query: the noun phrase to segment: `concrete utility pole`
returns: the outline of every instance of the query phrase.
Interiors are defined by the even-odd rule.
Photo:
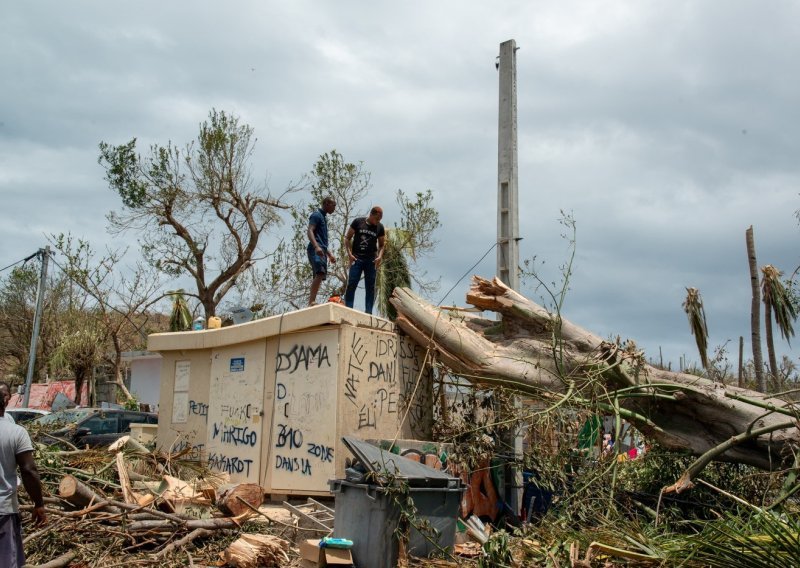
[[[50,249],[48,245],[47,247],[38,251],[37,255],[41,260],[41,267],[38,285],[37,296],[29,355],[29,360],[26,378],[23,402],[23,407],[27,408],[29,404],[30,392],[34,371],[37,347],[42,315]]]
[[[499,75],[498,172],[497,243],[497,276],[513,290],[519,291],[519,245],[518,174],[516,63],[516,42],[512,39],[500,44],[500,52],[497,63]],[[520,513],[523,493],[523,481],[521,467],[506,467],[507,480],[505,490],[505,499],[516,516]],[[520,432],[515,432],[506,437],[504,443],[512,449],[515,463],[521,463],[523,456],[523,441]],[[521,405],[518,397],[515,397],[515,406],[518,410]]]
[[[498,62],[499,78],[499,110],[498,155],[497,262],[497,276],[513,290],[519,291],[519,245],[518,178],[517,116],[516,71],[516,40],[509,40],[500,44],[500,53]]]

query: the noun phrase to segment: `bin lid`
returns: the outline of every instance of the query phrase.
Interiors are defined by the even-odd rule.
[[[460,479],[415,461],[382,449],[374,445],[360,439],[352,437],[343,437],[342,440],[345,445],[362,464],[371,472],[378,474],[389,474],[406,481],[410,487],[459,487],[461,483]]]

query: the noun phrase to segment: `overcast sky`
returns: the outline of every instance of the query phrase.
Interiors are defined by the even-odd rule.
[[[558,220],[561,210],[571,212],[577,223],[577,254],[564,316],[601,335],[632,338],[655,359],[660,345],[675,367],[681,354],[698,360],[682,307],[686,286],[699,287],[705,301],[712,347],[727,342],[734,363],[740,334],[749,345],[750,292],[744,230],[754,226],[759,265],[770,263],[789,274],[800,264],[797,210],[800,206],[800,4],[794,1],[517,1],[474,7],[462,2],[251,1],[67,2],[7,2],[0,12],[0,196],[0,269],[46,245],[45,233],[71,232],[102,248],[107,241],[105,214],[120,205],[97,164],[98,142],[189,142],[212,107],[234,113],[255,128],[258,139],[253,166],[276,193],[308,171],[319,155],[334,148],[372,172],[372,201],[385,207],[384,223],[391,226],[394,191],[433,191],[443,222],[435,255],[424,263],[429,275],[442,278],[435,303],[455,284],[444,304],[463,304],[470,278],[455,283],[496,241],[498,75],[494,64],[502,41],[516,39],[517,57],[521,258],[545,259],[545,276],[551,278],[568,253]],[[496,263],[494,251],[470,272],[492,277]]]

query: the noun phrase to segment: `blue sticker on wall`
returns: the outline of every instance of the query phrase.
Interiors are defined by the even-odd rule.
[[[245,367],[245,360],[244,356],[239,358],[231,358],[230,363],[230,372],[243,372]]]

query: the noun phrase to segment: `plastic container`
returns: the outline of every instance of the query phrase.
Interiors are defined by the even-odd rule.
[[[196,331],[199,330],[203,330],[205,327],[205,318],[201,317],[197,317],[193,322],[192,326],[192,330]]]
[[[221,318],[216,316],[213,316],[208,318],[208,329],[217,329],[221,328],[221,324],[222,322]]]
[[[345,480],[331,480],[329,484],[334,495],[336,516],[333,534],[334,538],[345,538],[353,541],[352,554],[355,566],[359,568],[396,568],[398,557],[398,539],[395,532],[398,527],[401,510],[387,488],[374,485],[351,483]],[[443,548],[453,547],[461,497],[465,487],[452,487],[422,488],[409,487],[408,491],[417,510],[417,518],[435,528],[438,534],[428,533],[422,534],[412,526],[409,531],[408,553],[417,557],[427,557]],[[435,542],[428,540],[428,534]]]

